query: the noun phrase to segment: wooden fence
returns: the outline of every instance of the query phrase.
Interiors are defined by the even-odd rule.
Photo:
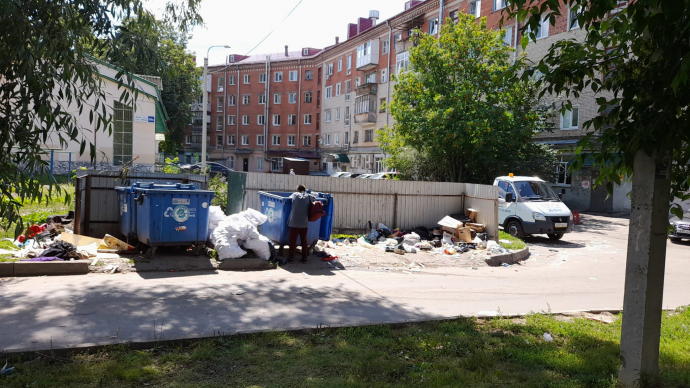
[[[230,185],[239,190],[229,190],[228,213],[247,208],[261,209],[258,191],[294,192],[297,185],[302,184],[312,191],[333,194],[335,203],[334,230],[341,232],[355,232],[359,233],[367,231],[369,220],[373,224],[384,223],[387,227],[410,229],[418,226],[433,227],[445,216],[464,212],[465,208],[475,208],[478,212],[477,222],[485,224],[488,232],[492,238],[498,238],[498,189],[494,186],[458,183],[395,181],[336,178],[325,177],[233,172],[229,178]]]

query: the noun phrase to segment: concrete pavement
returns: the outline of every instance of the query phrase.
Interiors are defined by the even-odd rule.
[[[324,269],[316,263],[306,265],[296,264],[275,271],[255,272],[210,272],[143,273],[3,279],[0,284],[0,350],[40,350],[134,341],[206,337],[219,333],[371,323],[442,318],[463,315],[519,314],[546,311],[622,309],[627,236],[627,219],[585,216],[585,224],[559,242],[552,242],[544,238],[529,238],[534,255],[522,266],[490,268],[428,268],[421,273],[403,274],[386,271]],[[671,308],[690,304],[690,244],[669,244],[663,306]]]

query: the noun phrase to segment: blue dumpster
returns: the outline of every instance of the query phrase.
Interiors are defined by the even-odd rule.
[[[136,231],[136,212],[137,208],[135,205],[133,187],[115,187],[118,197],[118,208],[120,231],[126,238],[128,243],[130,243],[137,240]]]
[[[319,237],[321,240],[326,241],[330,240],[332,232],[334,220],[334,202],[333,195],[325,193],[313,193],[310,191],[311,194],[320,199],[321,199],[324,204],[324,210],[326,214],[321,218],[321,221]]]
[[[261,207],[261,212],[268,217],[268,221],[261,226],[261,234],[279,244],[280,255],[282,255],[283,246],[289,244],[289,230],[288,221],[292,205],[292,199],[288,198],[294,193],[286,192],[259,192]],[[316,244],[320,237],[322,217],[321,219],[309,223],[307,235],[308,245]],[[326,205],[324,198],[317,197],[316,199],[322,202]],[[298,245],[302,244],[298,237]]]
[[[205,245],[208,235],[209,208],[215,193],[211,191],[198,190],[191,184],[158,185],[151,183],[140,183],[133,188],[137,208],[136,215],[136,232],[138,240],[151,248],[147,252],[147,256],[151,257],[155,255],[156,248],[160,246],[181,246],[196,245],[198,254]]]

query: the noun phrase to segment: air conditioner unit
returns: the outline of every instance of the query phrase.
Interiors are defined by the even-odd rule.
[[[326,80],[329,80],[330,79],[332,75],[330,74],[326,74],[326,77],[325,75]]]

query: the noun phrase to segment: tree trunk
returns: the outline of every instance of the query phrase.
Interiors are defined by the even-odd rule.
[[[464,165],[464,158],[460,158],[458,162],[457,175],[457,182],[461,182],[463,181]]]

